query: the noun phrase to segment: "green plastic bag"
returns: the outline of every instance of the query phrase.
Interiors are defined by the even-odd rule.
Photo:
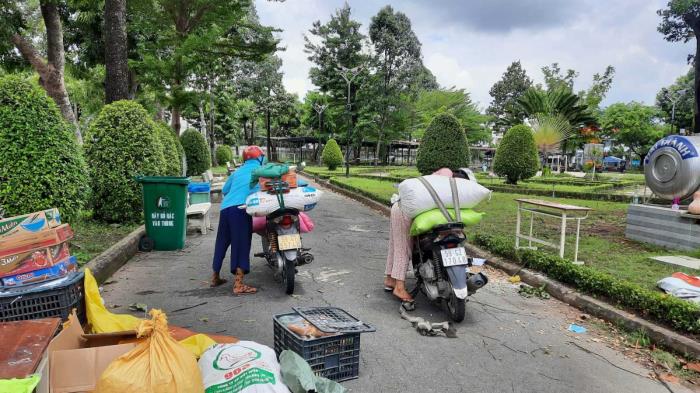
[[[259,177],[270,178],[278,178],[285,174],[289,172],[289,167],[287,164],[273,163],[268,163],[264,165],[253,170],[251,180],[251,187],[258,183]]]
[[[23,379],[0,379],[0,392],[25,393],[32,393],[40,381],[40,376],[36,374]]]
[[[434,209],[420,214],[414,218],[410,230],[410,235],[413,236],[419,235],[427,232],[436,226],[445,224],[448,222],[439,209]],[[470,209],[461,209],[461,217],[462,221],[466,226],[479,224],[484,213],[476,212]],[[454,209],[447,209],[452,217],[455,217]]]
[[[335,382],[325,378],[316,376],[306,361],[293,351],[285,350],[281,352],[279,359],[280,361],[282,379],[287,388],[293,393],[305,393],[309,392],[324,393],[343,393],[347,391],[343,386]]]

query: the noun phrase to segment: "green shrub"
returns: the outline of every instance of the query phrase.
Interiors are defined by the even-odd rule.
[[[476,234],[475,243],[482,246],[494,253],[516,261],[522,262],[524,266],[544,273],[551,278],[571,285],[586,293],[596,296],[602,296],[617,304],[668,325],[680,331],[695,334],[700,333],[700,307],[690,302],[683,300],[658,292],[648,290],[628,281],[621,280],[611,275],[583,265],[575,265],[570,261],[540,251],[526,250],[516,250],[511,241],[502,237],[484,234]]]
[[[158,143],[161,147],[164,159],[162,174],[166,176],[180,176],[182,172],[182,168],[181,157],[177,145],[179,141],[171,127],[166,124],[161,122],[154,123],[155,124]]]
[[[84,147],[92,177],[93,193],[93,205],[96,218],[110,222],[133,222],[141,219],[142,201],[141,185],[133,178],[138,175],[150,176],[163,174],[164,159],[155,124],[142,106],[135,102],[123,100],[106,105],[91,125],[86,135]]]
[[[78,217],[78,213],[84,206],[89,196],[89,187],[87,167],[71,126],[64,121],[56,105],[38,85],[17,76],[0,77],[0,208],[4,208],[6,216],[24,214],[53,207],[58,207],[66,222]]]
[[[536,174],[539,166],[539,157],[532,133],[531,129],[525,125],[520,124],[515,126],[508,130],[499,144],[495,155],[493,167],[494,172],[500,176],[505,177],[507,182],[511,184],[516,184],[520,180],[528,179]]]
[[[182,133],[180,140],[185,153],[187,166],[187,176],[196,176],[200,175],[206,171],[211,167],[211,157],[208,146],[204,137],[200,132],[191,128]]]
[[[341,150],[335,139],[329,139],[324,148],[322,154],[322,161],[325,166],[330,170],[334,170],[343,164],[343,158]]]
[[[226,145],[221,145],[216,148],[215,154],[216,152],[216,160],[219,165],[225,165],[228,161],[230,164],[233,160],[233,152],[230,146]]]
[[[445,167],[453,170],[468,166],[469,162],[469,152],[468,145],[465,134],[458,120],[452,114],[440,114],[434,118],[426,130],[420,146],[417,152],[416,162],[418,171],[424,175],[430,174],[439,169]]]

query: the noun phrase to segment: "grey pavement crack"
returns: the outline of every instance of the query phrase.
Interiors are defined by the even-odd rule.
[[[622,367],[614,363],[605,357],[582,346],[572,341],[567,341],[568,344],[572,344],[581,350],[594,356],[608,363],[614,367],[618,369],[639,377],[647,379],[648,377],[645,375],[640,374]]]

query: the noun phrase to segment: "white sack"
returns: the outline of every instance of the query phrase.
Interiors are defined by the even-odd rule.
[[[429,192],[418,178],[407,179],[400,183],[398,187],[399,193],[399,205],[403,213],[411,219],[426,211],[434,209],[438,207],[431,196]],[[460,208],[472,208],[485,199],[490,195],[491,191],[474,181],[459,178],[455,178],[458,191]],[[453,208],[452,197],[452,191],[450,185],[450,178],[445,176],[435,175],[423,176],[434,189],[439,198],[447,208]]]
[[[198,363],[206,392],[233,393],[288,393],[289,391],[283,383],[278,362],[274,350],[266,346],[250,341],[241,341],[235,344],[218,344],[211,347],[203,354]]]
[[[667,277],[657,282],[657,286],[661,289],[675,297],[684,299],[699,303],[700,303],[700,288],[692,285],[681,279],[673,277]]]
[[[291,188],[288,194],[284,194],[284,203],[286,208],[294,208],[303,211],[308,211],[313,209],[320,198],[322,193],[321,191],[309,186]],[[266,192],[261,191],[250,195],[246,200],[246,212],[252,216],[266,216],[280,208],[277,196]]]

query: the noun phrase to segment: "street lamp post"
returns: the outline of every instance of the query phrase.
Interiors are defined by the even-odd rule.
[[[322,116],[328,105],[326,104],[322,104],[314,103],[313,108],[314,106],[314,110],[317,112],[319,119],[319,134],[322,134]]]
[[[346,171],[345,176],[349,178],[349,158],[351,139],[353,130],[352,129],[351,92],[351,87],[352,83],[362,70],[363,66],[362,65],[351,68],[347,68],[341,65],[338,65],[339,72],[342,77],[346,82],[348,87],[347,100],[347,106],[349,118],[349,123],[347,135],[346,140],[346,146],[345,163]]]
[[[684,93],[685,93],[687,89],[682,89],[677,91],[675,96],[669,92],[668,91],[666,95],[669,100],[672,104],[671,125],[672,127],[671,132],[673,135],[675,123],[675,108],[676,104]]]

